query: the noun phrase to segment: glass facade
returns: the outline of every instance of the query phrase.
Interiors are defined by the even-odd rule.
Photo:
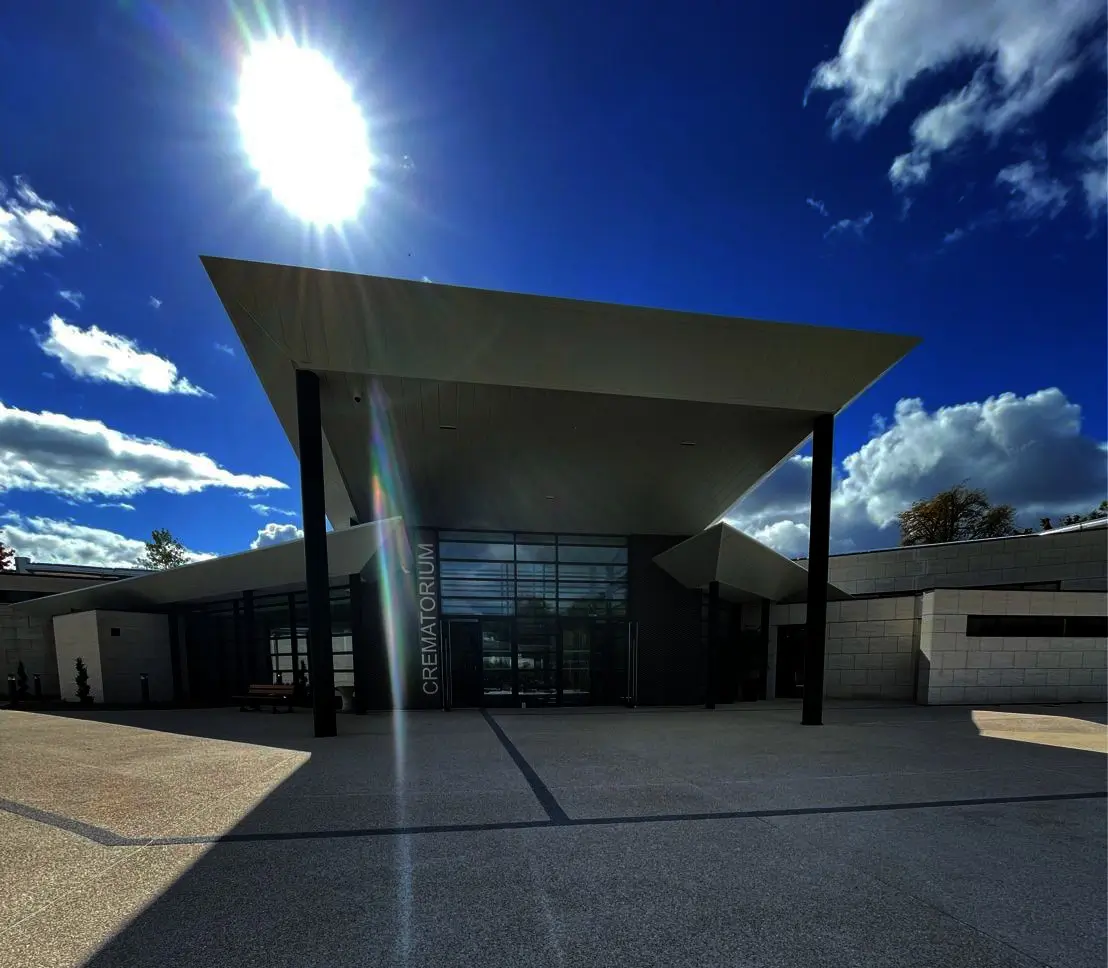
[[[270,594],[247,594],[234,599],[193,605],[188,611],[186,637],[195,644],[203,643],[203,648],[190,649],[190,674],[195,695],[215,700],[242,692],[250,684],[270,682],[295,683],[296,669],[303,669],[310,679],[309,641],[306,594],[303,590]],[[336,686],[354,685],[349,584],[344,582],[331,587],[332,649]]]
[[[503,706],[621,702],[627,692],[628,616],[628,546],[623,537],[438,531],[420,534],[418,547],[427,549],[426,569],[413,574],[413,584],[433,583],[414,596],[412,660],[402,673],[407,682],[405,702],[422,698],[428,669],[441,669],[453,704],[460,706]],[[298,670],[311,674],[306,593],[301,589],[273,592],[263,590],[189,608],[187,638],[198,659],[190,674],[206,696],[218,700],[242,693],[249,684],[268,682],[298,684]],[[350,581],[332,577],[331,599],[332,649],[336,686],[354,686],[354,658]],[[381,630],[367,633],[367,673],[376,684],[389,673]],[[436,687],[429,699],[411,708],[438,708],[445,700]],[[368,613],[376,610],[377,587],[365,582],[360,587],[375,600],[365,603]],[[387,688],[378,699],[388,702]]]
[[[439,533],[440,587],[442,616],[570,616],[594,618],[624,618],[627,612],[627,539],[603,536],[454,532],[444,531]]]
[[[519,533],[441,531],[438,546],[442,619],[450,640],[454,698],[457,704],[534,705],[615,702],[623,697],[626,669],[628,548],[624,537]],[[459,651],[479,646],[480,654],[471,660]]]

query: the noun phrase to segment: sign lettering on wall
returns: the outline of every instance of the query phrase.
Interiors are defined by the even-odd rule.
[[[415,639],[419,649],[412,650],[419,656],[413,664],[414,679],[410,680],[412,704],[425,707],[436,706],[441,702],[442,679],[439,610],[439,572],[437,533],[422,530],[415,533],[413,544],[413,576],[417,634]]]

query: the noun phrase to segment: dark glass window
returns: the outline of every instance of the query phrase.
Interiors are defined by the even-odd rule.
[[[558,550],[558,562],[607,563],[627,563],[627,547],[591,546],[559,545]]]
[[[1066,616],[1065,621],[1065,636],[1070,637],[1081,637],[1108,638],[1108,616]]]
[[[967,615],[966,635],[974,637],[1108,637],[1108,618],[1101,616],[1049,616],[1027,615]]]
[[[439,546],[439,559],[509,560],[514,560],[514,547],[511,543],[503,544],[483,542],[441,542]]]

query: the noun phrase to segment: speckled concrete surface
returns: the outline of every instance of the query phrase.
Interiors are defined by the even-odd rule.
[[[1092,747],[1104,707],[1038,707],[1014,719],[991,717],[983,737],[969,710],[830,708],[824,729],[800,728],[792,708],[497,716],[501,727],[571,819],[637,817],[647,822],[509,827],[546,818],[543,806],[486,722],[474,712],[408,715],[399,741],[389,716],[341,717],[338,739],[314,741],[308,717],[204,711],[107,714],[82,719],[0,711],[0,798],[137,838],[123,846],[108,846],[0,808],[0,966],[342,966],[713,965],[1102,966],[1105,940],[1105,799],[1088,799],[737,819],[646,819],[660,814],[915,802],[1104,791],[1106,759]],[[262,839],[185,845],[151,845],[142,839],[227,833]],[[393,826],[483,824],[485,829],[381,834]],[[1068,734],[1080,748],[1052,744]]]

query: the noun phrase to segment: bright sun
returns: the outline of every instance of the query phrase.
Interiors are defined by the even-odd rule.
[[[276,38],[253,44],[242,68],[236,114],[246,152],[263,185],[291,214],[316,225],[335,225],[357,216],[371,181],[371,158],[365,121],[348,84],[320,52],[298,46],[291,38]]]

